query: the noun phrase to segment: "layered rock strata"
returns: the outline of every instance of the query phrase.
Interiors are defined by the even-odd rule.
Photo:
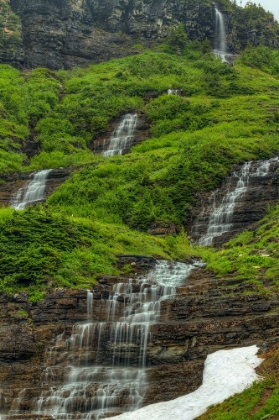
[[[8,63],[20,68],[46,67],[51,69],[70,68],[138,53],[142,50],[142,46],[149,48],[165,40],[171,27],[183,23],[188,39],[202,41],[209,39],[213,47],[216,28],[215,5],[201,0],[193,1],[171,0],[153,1],[143,0],[9,0],[3,0],[0,4],[0,14],[3,18],[0,28],[3,33],[0,51],[0,63]],[[233,52],[238,51],[239,47],[245,48],[248,42],[257,47],[263,38],[267,46],[278,48],[278,40],[276,36],[276,25],[272,17],[263,24],[259,24],[258,20],[245,25],[242,21],[245,17],[239,8],[233,12],[224,10],[224,5],[216,3],[224,18],[227,35],[228,51]]]
[[[215,13],[213,5],[205,5],[203,1],[191,2],[183,2],[179,0],[164,0],[159,2],[155,1],[139,0],[135,1],[127,0],[122,1],[116,0],[50,0],[46,2],[42,0],[10,0],[11,9],[21,18],[21,43],[13,54],[2,52],[2,62],[8,62],[24,68],[45,67],[53,69],[69,68],[94,62],[98,62],[137,53],[139,44],[149,47],[165,39],[169,32],[170,27],[182,22],[188,35],[189,39],[202,41],[208,38],[213,44],[215,28]],[[228,32],[231,46],[233,42],[232,19],[231,13],[224,12]]]
[[[0,207],[8,207],[10,204],[12,195],[16,193],[19,189],[23,187],[31,180],[33,173],[26,172],[26,173],[17,174],[11,175],[10,173],[7,177],[6,182],[0,185]],[[51,171],[48,176],[47,180],[45,194],[45,198],[52,194],[57,187],[61,184],[66,181],[73,170],[73,168],[60,168]]]
[[[279,197],[279,183],[278,170],[279,166],[278,157],[267,161],[258,161],[250,162],[248,172],[243,177],[244,185],[240,182],[244,165],[236,165],[231,173],[222,182],[219,188],[212,193],[199,194],[196,198],[196,204],[188,221],[188,232],[193,242],[198,242],[208,235],[210,223],[220,224],[220,231],[225,230],[222,234],[213,238],[213,243],[216,247],[221,245],[237,234],[248,228],[265,216],[269,207],[277,204]],[[220,216],[213,220],[212,216],[214,212]],[[235,194],[236,198],[233,204],[235,188],[239,188]],[[221,226],[222,223],[228,225],[223,230]],[[225,212],[232,213],[227,219]]]
[[[22,24],[22,42],[25,55],[24,64],[20,58],[18,65],[29,68],[41,66],[53,69],[67,68],[129,55],[137,53],[137,45],[141,44],[148,47],[165,39],[169,32],[170,27],[182,22],[188,35],[189,39],[202,41],[208,38],[213,44],[215,28],[215,10],[213,5],[204,5],[204,2],[183,2],[179,0],[148,1],[144,0],[131,1],[107,0],[50,0],[46,2],[42,0],[9,0],[13,11],[20,16]],[[232,34],[232,16],[229,12],[225,14],[228,33]]]
[[[148,138],[150,133],[150,125],[147,120],[146,115],[142,112],[138,110],[137,112],[137,121],[135,129],[133,133],[133,139],[131,143],[129,143],[129,148],[123,150],[122,154],[128,153],[132,147],[140,143]],[[101,154],[108,149],[108,147],[111,138],[118,126],[121,118],[117,117],[110,125],[108,130],[102,135],[98,136],[98,138],[94,139],[90,145],[90,148],[93,152]]]
[[[161,301],[161,318],[150,327],[151,339],[147,348],[148,381],[149,387],[144,399],[144,404],[171,399],[192,391],[201,384],[204,360],[207,355],[219,349],[256,344],[265,346],[279,339],[279,318],[278,309],[279,299],[277,295],[262,296],[255,293],[252,285],[246,284],[244,279],[225,281],[215,279],[205,269],[197,269],[192,272],[186,283],[179,288],[177,296]],[[35,404],[42,392],[47,390],[50,385],[44,379],[49,360],[49,349],[57,342],[56,337],[60,334],[59,348],[64,351],[67,339],[71,336],[73,324],[87,320],[87,295],[85,290],[56,290],[46,296],[45,300],[36,304],[30,303],[24,293],[11,297],[2,294],[0,298],[0,385],[0,414],[6,415],[8,419],[22,419],[49,418],[32,414],[35,409]],[[93,304],[94,308],[93,315],[95,322],[107,322],[106,304],[114,284],[125,279],[107,276],[99,279],[99,283],[93,286],[94,296]],[[122,256],[122,263],[130,262],[137,272],[138,262],[149,269],[154,263],[152,259],[143,260],[138,256]],[[106,328],[102,340],[102,356],[108,366],[112,356],[109,340],[105,340]],[[119,306],[124,305],[119,297]],[[63,364],[57,367],[63,370]],[[246,290],[245,296],[242,289]]]

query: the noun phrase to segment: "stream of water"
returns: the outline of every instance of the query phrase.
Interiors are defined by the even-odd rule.
[[[216,57],[221,58],[223,62],[227,62],[226,58],[227,48],[227,40],[225,24],[224,18],[222,12],[220,12],[216,5],[215,8],[215,43],[213,52]]]
[[[106,305],[106,321],[96,322],[94,312],[94,292],[87,291],[87,321],[73,326],[72,333],[68,339],[64,334],[57,337],[55,345],[46,352],[46,370],[42,380],[43,390],[39,398],[33,402],[33,415],[48,415],[57,420],[95,420],[127,411],[133,411],[141,406],[148,386],[147,374],[148,366],[148,347],[152,339],[151,332],[151,326],[160,320],[160,310],[162,300],[170,298],[176,294],[176,288],[183,283],[193,268],[200,266],[200,263],[190,264],[162,261],[158,261],[153,269],[147,275],[131,278],[126,282],[115,284],[108,299],[102,302]],[[12,414],[18,414],[17,409],[20,401],[15,401]],[[24,392],[19,398],[24,397]]]
[[[25,186],[19,189],[16,193],[12,195],[11,200],[11,207],[17,210],[23,210],[27,206],[34,203],[42,201],[45,197],[44,195],[46,186],[47,178],[51,170],[43,170],[34,174],[31,181],[27,182]]]
[[[234,172],[233,176],[229,178],[226,190],[227,191],[221,200],[219,198],[219,189],[213,192],[210,198],[208,207],[206,211],[209,213],[209,220],[206,234],[200,237],[199,244],[207,246],[211,245],[216,237],[218,237],[231,230],[233,226],[232,220],[236,205],[247,190],[248,189],[250,180],[254,177],[265,178],[269,173],[271,165],[278,162],[279,158],[273,158],[265,161],[253,162],[246,162],[242,167],[239,172]],[[197,233],[199,229],[199,219],[193,229]],[[205,213],[204,210],[199,217],[203,217]],[[235,179],[237,179],[236,185],[235,183]]]
[[[116,155],[122,155],[124,151],[130,149],[134,139],[134,135],[137,124],[138,119],[137,114],[126,114],[121,120],[109,142],[107,150],[102,153],[104,157],[108,157]]]

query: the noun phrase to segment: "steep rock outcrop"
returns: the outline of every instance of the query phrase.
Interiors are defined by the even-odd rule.
[[[19,189],[25,186],[31,179],[33,172],[31,173],[25,172],[27,173],[15,174],[9,174],[3,176],[5,182],[0,185],[0,208],[9,206],[11,202],[12,195],[16,193]],[[75,168],[60,168],[51,171],[48,176],[45,193],[46,198],[53,193],[56,188],[61,184],[66,181],[69,176],[74,169]]]
[[[199,1],[195,2],[183,2],[179,0],[164,0],[160,2],[156,1],[139,0],[135,1],[127,0],[122,1],[116,0],[50,0],[46,2],[42,0],[9,0],[13,11],[20,16],[22,24],[22,42],[25,54],[24,63],[20,59],[17,65],[29,68],[42,66],[54,69],[65,68],[70,68],[74,66],[103,61],[136,53],[135,44],[150,46],[161,41],[168,35],[170,27],[182,22],[190,39],[197,39],[201,41],[209,38],[213,44],[215,28],[215,14],[214,7]],[[228,13],[226,17],[228,32],[232,32],[232,16]]]
[[[241,232],[265,216],[269,207],[277,204],[279,197],[279,190],[278,186],[279,182],[278,172],[279,164],[278,159],[272,159],[269,161],[255,161],[250,163],[250,177],[246,179],[247,185],[241,193],[241,189],[233,207],[233,213],[231,219],[229,220],[230,228],[220,236],[216,236],[213,240],[214,245],[219,246],[230,239],[233,236]],[[213,193],[199,194],[196,198],[196,204],[191,214],[191,218],[188,222],[188,233],[193,241],[197,242],[207,234],[209,224],[212,214],[218,212],[222,205],[225,195],[234,191],[240,178],[239,177],[245,165],[235,165],[233,171],[223,181],[219,188]],[[257,173],[258,169],[264,164],[269,165],[267,170],[263,169],[262,173]],[[227,205],[232,207],[231,198],[230,196]],[[224,208],[222,208],[223,220],[225,223]]]
[[[154,0],[150,2],[145,0],[131,1],[108,0],[104,1],[88,0],[51,0],[47,2],[40,0],[11,0],[12,9],[20,16],[22,24],[22,39],[25,52],[25,61],[24,66],[28,68],[42,66],[54,69],[62,68],[69,68],[75,65],[82,65],[92,62],[97,62],[136,53],[132,45],[141,43],[147,46],[166,37],[170,26],[184,21],[190,39],[214,39],[214,9],[210,6],[204,6],[200,3],[189,5],[179,0],[165,0],[159,3]]]
[[[170,27],[183,23],[189,39],[202,41],[208,38],[214,46],[215,30],[215,18],[214,1],[211,5],[202,0],[192,1],[172,0],[152,1],[142,0],[11,0],[7,2],[2,0],[2,8],[0,2],[0,14],[4,17],[3,22],[9,22],[3,26],[3,40],[0,50],[0,62],[14,65],[21,68],[47,67],[53,69],[66,68],[104,61],[137,53],[137,44],[150,47],[163,41],[169,33]],[[258,19],[249,19],[249,27],[245,23],[245,15],[242,8],[236,6],[234,11],[226,10],[223,4],[218,5],[224,16],[227,35],[227,43],[230,52],[238,51],[240,45],[243,49],[249,42],[256,47],[264,38],[266,46],[278,47],[278,32],[272,16],[265,16],[261,24]]]
[[[139,144],[148,138],[150,133],[150,125],[147,120],[146,115],[141,111],[137,110],[137,122],[136,127],[133,134],[133,139],[132,143],[129,143],[130,145],[129,149],[123,150],[123,154],[128,153],[133,146]],[[92,151],[96,153],[100,153],[100,154],[108,149],[108,146],[113,133],[114,133],[117,128],[119,124],[120,119],[119,117],[113,121],[110,125],[108,130],[104,134],[99,136],[91,142],[90,146],[89,146]],[[135,114],[135,110],[130,113]]]
[[[278,311],[279,296],[275,295],[260,296],[251,289],[249,294],[242,295],[243,286],[249,290],[249,285],[240,279],[228,281],[216,280],[210,273],[203,269],[197,269],[191,274],[186,283],[179,288],[177,296],[161,301],[161,316],[157,323],[151,326],[151,339],[147,349],[148,375],[149,387],[144,400],[144,404],[171,399],[192,391],[200,385],[205,357],[218,349],[255,344],[267,346],[275,341],[279,334],[278,325],[279,316]],[[0,319],[1,346],[0,351],[0,415],[10,413],[8,419],[19,418],[23,419],[48,418],[30,414],[35,410],[35,403],[43,390],[47,391],[50,385],[43,380],[45,370],[49,363],[52,353],[45,353],[45,349],[55,345],[56,335],[61,334],[53,354],[58,354],[66,348],[66,340],[71,336],[73,324],[87,320],[87,312],[86,290],[56,290],[46,296],[45,300],[36,304],[30,303],[24,293],[11,297],[1,294]],[[107,302],[113,284],[126,279],[114,277],[102,277],[94,287],[93,315],[95,322],[107,322]],[[102,331],[102,358],[108,366],[112,357],[111,344],[108,336],[110,330],[104,327]],[[140,264],[144,262],[152,268],[153,259],[143,259],[138,256],[122,256],[121,263]],[[63,364],[57,364],[58,377],[63,378]],[[118,313],[122,311],[123,303],[120,295]],[[94,357],[94,347],[98,344],[94,342],[90,357]]]

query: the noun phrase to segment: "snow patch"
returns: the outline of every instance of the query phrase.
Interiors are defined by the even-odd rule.
[[[151,420],[186,420],[192,420],[204,413],[209,406],[215,404],[220,403],[235,393],[239,393],[250,386],[257,378],[255,368],[261,364],[262,360],[256,356],[258,349],[256,345],[248,347],[226,350],[220,350],[208,356],[205,363],[203,378],[203,384],[195,391],[187,395],[170,401],[153,404],[142,408],[138,410],[110,418],[110,420]]]

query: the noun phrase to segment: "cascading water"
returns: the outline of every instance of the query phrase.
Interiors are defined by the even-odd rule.
[[[240,173],[236,186],[234,190],[230,191],[224,196],[220,205],[218,207],[216,204],[216,192],[214,192],[211,198],[212,202],[212,209],[209,220],[208,228],[205,236],[201,237],[199,241],[199,244],[207,246],[212,244],[214,238],[223,234],[224,233],[229,231],[231,227],[231,221],[233,214],[235,205],[238,199],[245,191],[247,187],[249,180],[249,176],[250,162],[243,165],[243,167]]]
[[[269,173],[271,164],[278,162],[279,158],[273,158],[269,160],[256,162],[248,162],[243,165],[239,173],[234,172],[233,176],[231,177],[227,187],[227,191],[222,200],[218,202],[219,194],[219,190],[216,190],[210,197],[209,209],[210,215],[206,234],[199,238],[198,243],[201,245],[209,246],[213,243],[214,239],[230,231],[233,226],[232,219],[236,205],[249,186],[249,182],[252,177],[265,178]],[[205,214],[204,210],[198,218],[197,222],[194,226],[193,231],[194,234],[198,234],[200,224],[198,220],[203,218]],[[235,177],[237,180],[236,186],[234,186]]]
[[[227,45],[226,34],[225,22],[224,21],[223,15],[215,5],[215,14],[216,18],[215,29],[215,46],[213,51],[216,57],[221,58],[223,62],[226,62]]]
[[[175,89],[168,89],[168,95],[178,95],[179,94],[179,90]]]
[[[38,202],[43,200],[46,186],[47,178],[51,170],[43,170],[34,174],[32,180],[28,182],[25,186],[19,189],[11,198],[11,207],[17,210],[22,210],[30,204]]]
[[[102,302],[106,305],[106,320],[102,322],[93,321],[97,317],[94,313],[94,292],[87,291],[87,321],[74,326],[71,336],[66,340],[63,334],[57,337],[54,347],[47,351],[46,371],[43,379],[44,389],[38,399],[33,402],[32,415],[37,416],[49,416],[57,420],[89,420],[105,418],[126,411],[132,411],[141,406],[146,391],[148,387],[147,375],[148,369],[148,349],[151,339],[151,326],[155,323],[160,321],[160,308],[162,300],[168,298],[176,294],[176,288],[183,283],[192,269],[201,265],[200,263],[189,264],[175,263],[161,261],[156,263],[155,268],[145,276],[139,276],[131,279],[125,283],[115,284],[108,299]],[[21,404],[16,403],[12,414],[18,414],[16,409]]]
[[[123,117],[115,131],[109,142],[108,149],[102,153],[104,157],[108,157],[116,155],[122,155],[124,151],[130,148],[134,139],[134,134],[137,124],[137,118],[138,120],[137,114],[128,114]]]

